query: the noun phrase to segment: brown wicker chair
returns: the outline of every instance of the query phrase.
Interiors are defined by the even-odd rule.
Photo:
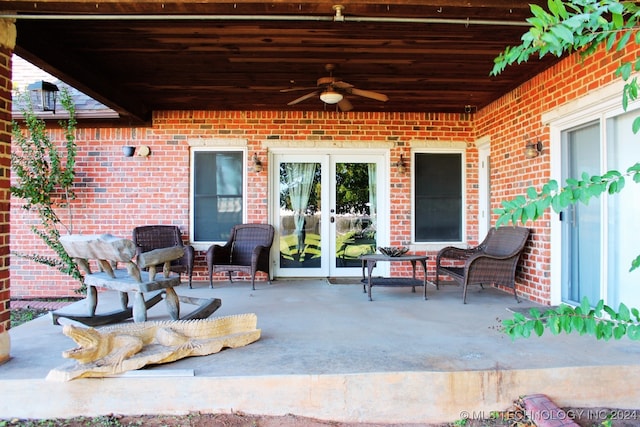
[[[447,275],[463,286],[463,303],[466,303],[467,285],[497,284],[512,288],[516,301],[520,302],[515,289],[515,275],[518,262],[530,232],[529,228],[506,226],[498,228],[492,228],[482,243],[476,247],[465,249],[453,247],[446,247],[439,251],[436,261],[436,286],[439,287],[439,274]]]
[[[184,257],[171,263],[171,271],[179,274],[186,273],[188,277],[189,288],[192,288],[192,277],[194,262],[194,248],[190,245],[184,245],[179,227],[171,225],[152,225],[148,226],[141,226],[134,228],[132,240],[136,246],[138,254],[156,249],[179,246],[184,248]]]
[[[272,245],[274,236],[274,227],[269,224],[240,224],[233,227],[228,241],[224,246],[218,245],[211,245],[206,254],[206,258],[209,275],[210,287],[213,288],[212,276],[214,272],[227,272],[231,283],[232,281],[232,272],[239,271],[251,274],[252,289],[255,289],[255,277],[257,270],[267,273],[270,284],[270,249]]]

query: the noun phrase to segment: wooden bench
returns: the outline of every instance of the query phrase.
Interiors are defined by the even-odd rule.
[[[135,244],[130,240],[113,236],[109,234],[102,235],[65,235],[60,238],[61,243],[69,255],[73,258],[84,275],[84,282],[87,287],[87,301],[89,312],[87,316],[70,316],[56,313],[60,316],[71,318],[93,326],[123,320],[132,316],[135,322],[147,321],[147,310],[162,299],[161,292],[146,301],[143,294],[158,291],[164,292],[168,313],[172,319],[178,320],[180,315],[180,299],[173,288],[181,284],[179,275],[170,273],[171,261],[182,258],[185,248],[178,246],[159,249],[137,254]],[[121,310],[104,315],[96,315],[98,297],[97,288],[101,288],[118,291],[120,295]],[[200,318],[207,317],[221,305],[219,299],[187,299],[189,303],[205,302],[196,315],[191,314],[190,318]],[[100,271],[91,271],[90,260],[96,260]],[[133,306],[129,307],[129,291],[134,294]],[[123,265],[125,268],[118,268],[118,264]]]

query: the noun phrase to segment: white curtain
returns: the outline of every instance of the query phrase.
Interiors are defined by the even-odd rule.
[[[287,163],[284,165],[286,173],[286,182],[292,207],[294,213],[295,231],[298,236],[298,252],[302,251],[304,243],[305,213],[307,209],[309,198],[314,180],[316,165],[315,163]]]
[[[377,228],[377,169],[375,163],[368,164],[369,196],[370,214],[371,226],[375,231]]]

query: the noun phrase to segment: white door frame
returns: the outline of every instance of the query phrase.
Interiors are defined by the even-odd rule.
[[[548,152],[550,156],[550,178],[555,180],[561,185],[565,184],[562,180],[562,132],[569,129],[582,125],[590,121],[602,119],[606,115],[618,111],[622,113],[621,98],[624,82],[617,82],[610,85],[591,91],[588,95],[574,100],[558,108],[542,114],[542,125],[549,125],[550,145]],[[559,219],[559,215],[552,211],[550,217],[550,304],[555,305],[562,303],[562,271],[563,267],[562,250],[563,246],[562,233],[562,223]],[[606,256],[606,245],[604,245],[602,256]],[[541,268],[537,264],[536,269]]]
[[[478,217],[477,221],[478,237],[479,242],[485,238],[491,225],[491,217],[490,170],[490,138],[487,136],[477,140],[476,144],[478,151]]]
[[[269,150],[269,164],[274,166],[270,169],[269,200],[269,207],[276,231],[272,254],[272,270],[275,276],[286,277],[326,277],[335,273],[332,256],[334,251],[328,243],[322,246],[322,261],[320,269],[304,269],[300,268],[284,269],[279,268],[280,253],[279,248],[280,230],[279,217],[280,203],[279,188],[280,178],[279,163],[283,157],[288,161],[287,157],[291,156],[291,161],[305,161],[321,163],[326,169],[332,167],[336,160],[340,162],[345,161],[352,157],[354,161],[361,161],[367,157],[378,165],[378,181],[377,194],[378,208],[377,212],[378,216],[377,240],[378,246],[388,245],[390,240],[389,227],[390,223],[389,212],[389,164],[390,154],[388,149],[333,149],[329,152],[325,149],[273,148]],[[328,206],[334,203],[330,198],[332,182],[328,179],[323,181],[321,201],[328,208],[322,210],[322,219],[321,224],[330,224],[330,214]],[[330,233],[335,230],[335,226],[327,226],[321,225],[321,242],[333,242]],[[354,268],[350,272],[343,270],[339,275],[361,275],[361,270]],[[388,274],[388,268],[387,263],[382,263],[379,267],[378,274]],[[317,275],[306,276],[306,273],[317,273]]]

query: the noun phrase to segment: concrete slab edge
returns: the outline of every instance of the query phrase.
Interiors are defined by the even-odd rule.
[[[208,377],[176,378],[119,378],[83,379],[62,383],[38,379],[0,380],[0,390],[11,390],[0,397],[0,418],[62,418],[111,414],[137,415],[148,414],[228,413],[238,411],[250,414],[279,415],[291,414],[335,421],[373,423],[439,423],[450,422],[463,418],[488,417],[491,412],[509,409],[519,396],[543,394],[564,406],[626,408],[635,407],[640,399],[640,388],[612,388],[612,384],[624,382],[631,384],[640,382],[640,366],[594,366],[565,368],[439,372],[403,372],[332,375],[307,375],[232,377]]]

